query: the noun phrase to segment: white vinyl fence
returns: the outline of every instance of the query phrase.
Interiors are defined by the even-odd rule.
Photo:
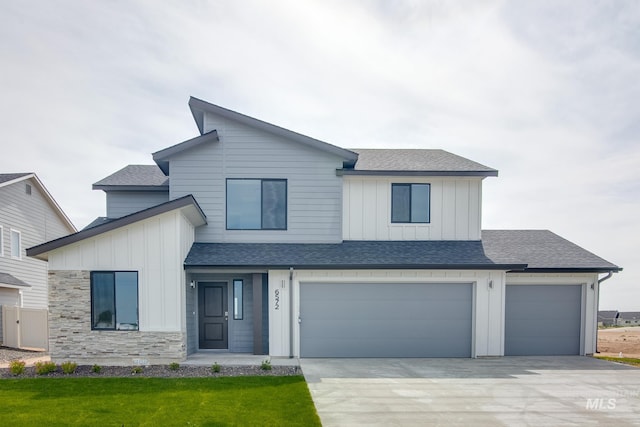
[[[20,348],[41,349],[48,350],[48,311],[45,309],[38,309],[24,308],[9,306],[2,306],[2,319],[3,345],[9,347]]]

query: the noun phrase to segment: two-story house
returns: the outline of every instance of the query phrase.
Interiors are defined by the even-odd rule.
[[[0,177],[0,306],[5,306],[41,309],[47,309],[48,304],[47,275],[47,263],[40,260],[27,257],[25,253],[26,248],[63,236],[76,232],[76,229],[35,173],[2,173]],[[4,342],[2,323],[0,321],[0,342]]]
[[[482,180],[498,175],[496,170],[442,150],[347,150],[191,97],[189,106],[201,135],[153,154],[154,165],[130,165],[96,183],[93,188],[106,192],[107,215],[80,232],[27,250],[30,256],[50,261],[50,351],[54,360],[68,359],[125,364],[140,358],[155,363],[182,359],[205,348],[286,357],[461,357],[516,355],[590,354],[595,351],[600,274],[620,271],[618,267],[550,232],[533,230],[481,231]]]

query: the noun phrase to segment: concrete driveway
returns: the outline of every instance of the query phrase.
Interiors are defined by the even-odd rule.
[[[322,422],[324,426],[366,425],[475,426],[640,426],[640,369],[586,357],[563,356],[559,357],[515,357],[468,359],[301,359],[300,364]]]

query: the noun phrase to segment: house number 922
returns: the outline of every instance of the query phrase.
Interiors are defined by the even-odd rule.
[[[279,289],[276,289],[275,292],[275,304],[274,308],[275,310],[279,310],[280,300],[280,293]]]

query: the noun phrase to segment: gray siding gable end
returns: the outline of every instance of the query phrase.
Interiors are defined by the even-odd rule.
[[[193,97],[189,99],[189,105],[201,135],[204,131],[204,113],[211,113],[272,134],[287,139],[310,146],[317,149],[336,155],[344,159],[346,165],[353,165],[357,160],[358,154],[354,152],[289,130],[224,108]]]
[[[177,154],[206,143],[216,142],[220,141],[216,129],[199,136],[175,145],[156,152],[152,154],[154,160],[163,172],[167,175],[169,175],[169,159],[173,156]]]

